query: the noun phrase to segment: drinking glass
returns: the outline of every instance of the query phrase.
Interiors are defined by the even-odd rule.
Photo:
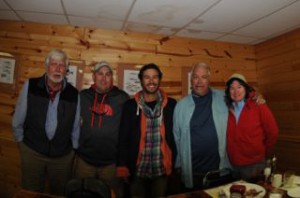
[[[285,171],[283,177],[283,181],[284,187],[287,187],[288,188],[293,186],[294,175],[295,175],[294,171]]]
[[[267,183],[269,178],[271,174],[271,168],[270,167],[266,167],[264,170],[265,182]]]

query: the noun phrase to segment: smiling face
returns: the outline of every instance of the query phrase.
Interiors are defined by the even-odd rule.
[[[67,72],[67,67],[66,62],[64,58],[59,57],[57,58],[53,57],[49,59],[48,67],[47,65],[46,68],[47,66],[48,83],[51,87],[51,85],[54,86],[61,83],[63,80]]]
[[[144,71],[143,74],[141,81],[141,83],[143,90],[146,94],[156,94],[160,86],[160,80],[158,71],[155,69],[148,69]]]
[[[105,93],[109,91],[112,88],[113,84],[113,77],[112,72],[108,67],[104,66],[98,70],[93,73],[93,79],[96,85],[96,90],[100,93]]]
[[[203,96],[207,94],[209,90],[210,77],[208,69],[207,69],[204,67],[196,67],[193,71],[192,73],[191,80],[192,91],[196,94],[200,96]]]
[[[245,99],[246,94],[246,90],[244,86],[241,85],[239,81],[235,80],[231,83],[229,90],[230,91],[230,95],[231,99],[235,102],[238,102],[244,99]]]

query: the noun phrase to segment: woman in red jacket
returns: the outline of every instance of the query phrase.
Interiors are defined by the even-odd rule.
[[[238,177],[247,181],[253,179],[262,173],[265,165],[265,159],[268,154],[275,143],[278,135],[278,127],[275,119],[272,113],[266,104],[262,104],[258,105],[251,99],[254,94],[254,89],[248,85],[244,76],[240,74],[233,74],[226,83],[226,88],[225,92],[226,102],[229,108],[229,113],[227,129],[227,150],[230,161],[233,167],[234,172]]]

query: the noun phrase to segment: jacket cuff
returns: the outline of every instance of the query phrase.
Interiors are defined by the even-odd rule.
[[[120,177],[128,177],[130,175],[129,171],[127,167],[117,167],[117,176]]]

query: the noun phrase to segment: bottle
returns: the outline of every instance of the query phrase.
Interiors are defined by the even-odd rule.
[[[271,158],[270,160],[269,158],[266,162],[266,164],[264,170],[265,183],[268,184],[271,182],[272,166]]]
[[[274,154],[271,160],[271,166],[272,172],[271,170],[272,174],[275,174],[277,166],[277,159],[275,155],[276,154]]]

